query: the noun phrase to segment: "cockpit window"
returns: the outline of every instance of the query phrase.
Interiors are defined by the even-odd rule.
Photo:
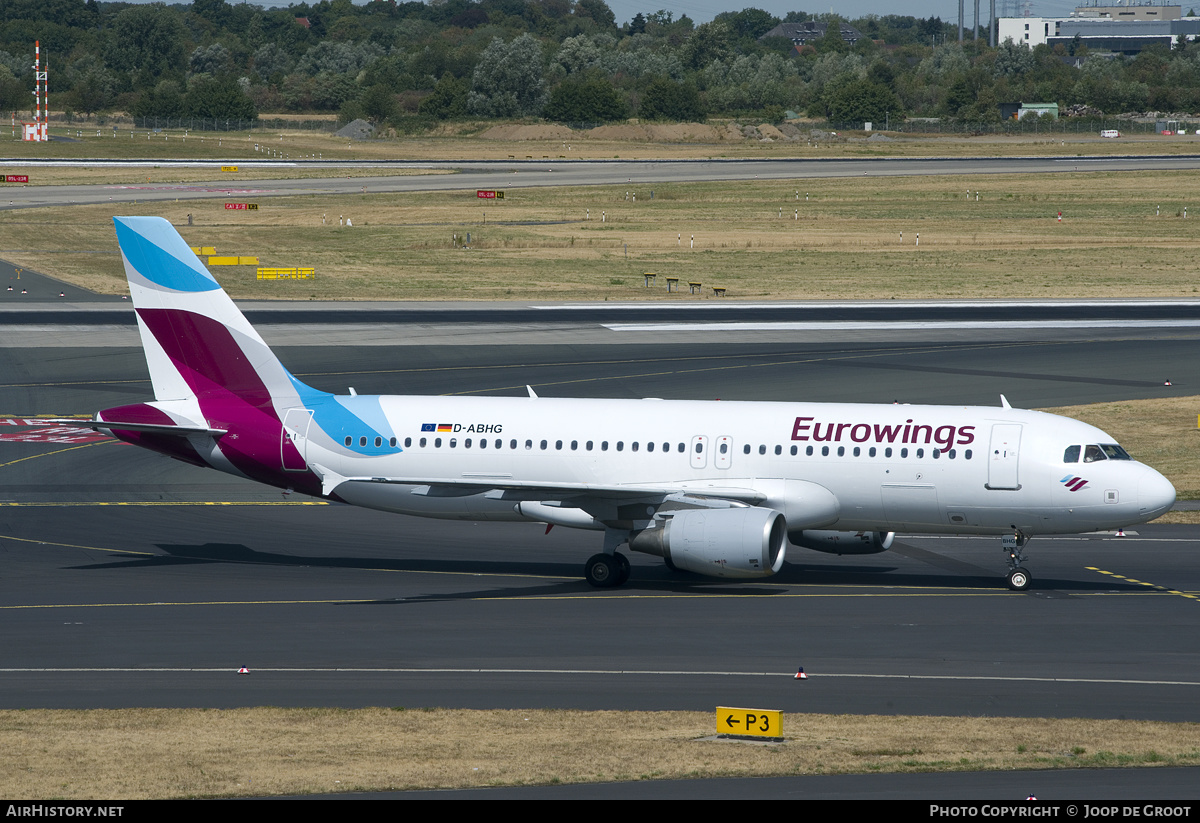
[[[1100,448],[1102,449],[1109,459],[1122,460],[1133,460],[1123,448],[1116,444],[1100,444]]]
[[[1077,445],[1073,445],[1066,448],[1063,459],[1063,463],[1076,463],[1079,461],[1081,450],[1081,446]]]
[[[1098,445],[1088,445],[1085,447],[1084,458],[1084,462],[1088,463],[1107,459],[1105,454]]]

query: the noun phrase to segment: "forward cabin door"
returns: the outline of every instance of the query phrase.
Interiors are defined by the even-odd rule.
[[[987,488],[995,490],[1015,490],[1020,489],[1018,466],[1022,425],[1018,424],[993,424],[991,433]]]

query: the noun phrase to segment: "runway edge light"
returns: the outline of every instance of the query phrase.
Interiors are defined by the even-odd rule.
[[[793,679],[800,680],[806,680],[807,676],[802,665],[801,665]]]

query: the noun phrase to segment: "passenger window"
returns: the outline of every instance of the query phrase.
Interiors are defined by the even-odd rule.
[[[1106,459],[1104,452],[1096,445],[1089,445],[1085,447],[1083,463],[1088,463]]]
[[[745,444],[743,448],[744,454],[748,455],[749,454],[751,453],[751,447],[749,444]]]
[[[437,438],[434,440],[434,444],[435,448],[440,448],[442,444],[442,440],[441,438]]]
[[[839,446],[837,452],[837,456],[842,457],[844,456],[845,452],[845,447],[843,446]]]
[[[948,457],[953,460],[956,456],[956,450],[951,448],[948,452]]]
[[[790,449],[790,455],[792,456],[796,456],[798,452],[798,450],[797,446],[793,445],[792,445]]]
[[[855,457],[859,457],[861,453],[861,448],[857,446],[853,448],[853,456]]]
[[[887,459],[892,457],[892,448],[890,447],[886,447],[884,451],[884,455]]]
[[[480,439],[479,446],[481,448],[486,449],[488,441],[485,439]]]
[[[765,445],[760,445],[758,449],[758,453],[761,455],[765,455],[766,453],[766,449]]]
[[[616,445],[616,449],[618,452],[623,451],[624,445],[623,441],[617,441]]]
[[[900,451],[900,457],[903,458],[907,458],[908,456],[908,449],[903,447]]]
[[[510,441],[510,449],[514,449],[514,450],[518,447],[518,443],[517,440],[513,439],[511,440]]]
[[[1063,462],[1066,463],[1075,463],[1079,462],[1081,447],[1080,445],[1074,445],[1066,448],[1064,453]]]
[[[932,455],[933,459],[939,459],[940,455],[940,450],[936,448],[932,450]]]
[[[829,454],[829,447],[827,446],[823,446],[821,452],[822,456],[828,456]]]
[[[421,438],[419,442],[419,446],[422,448],[426,447],[427,443],[427,439],[425,438]]]
[[[686,447],[684,443],[682,443],[682,442],[678,444],[678,451],[679,453],[683,453],[686,451]]]
[[[589,451],[593,450],[593,441],[587,441],[585,447],[587,451]]]
[[[972,450],[969,449],[964,451],[964,458],[968,460],[970,460],[972,456]]]
[[[924,451],[921,447],[916,450],[916,455],[914,455],[918,458],[923,458],[924,456]]]
[[[525,445],[526,450],[531,450],[533,446],[533,441],[527,439]]]
[[[698,441],[695,445],[695,451],[698,455],[703,452],[703,443]]]
[[[631,450],[635,452],[639,451],[639,446],[638,442],[634,441],[636,442],[631,443]]]
[[[806,456],[812,456],[814,452],[814,447],[810,445],[806,447]]]
[[[359,441],[359,446],[364,448],[367,444],[367,438],[364,436],[360,436]]]
[[[464,442],[464,447],[469,449],[472,445],[472,439],[465,439]]]
[[[352,445],[352,437],[350,436],[346,436],[344,442],[346,447],[347,446],[348,447]]]
[[[374,439],[374,445],[377,449],[378,448],[382,446],[382,438],[378,436]]]
[[[411,437],[406,437],[404,443],[404,447],[407,448],[411,447],[411,441],[412,443]]]
[[[601,444],[601,451],[607,451],[608,447],[608,441],[602,441]]]
[[[449,447],[452,448],[456,448],[457,444],[457,439],[452,437],[449,441]]]
[[[728,443],[722,442],[719,447],[720,454],[724,454],[728,453]]]
[[[780,445],[776,445],[774,451],[775,455],[781,455],[782,453],[782,448]]]
[[[572,451],[574,451],[578,449],[578,441],[574,440],[573,440],[570,447]]]
[[[541,440],[540,443],[540,447],[541,451],[546,449],[548,444],[546,440]]]
[[[561,450],[563,446],[563,441],[559,440],[557,440],[555,446],[556,450]]]
[[[874,458],[875,457],[877,452],[875,447],[870,447],[868,452],[868,456],[872,458]]]
[[[647,447],[648,452],[653,452],[655,448],[655,443],[651,441],[652,442],[648,442]]]

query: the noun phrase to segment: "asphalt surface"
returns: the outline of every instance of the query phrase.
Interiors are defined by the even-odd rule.
[[[740,585],[669,573],[656,559],[633,554],[634,576],[623,590],[593,590],[581,580],[582,562],[598,548],[595,534],[521,525],[438,522],[299,501],[278,492],[32,420],[32,415],[77,415],[151,396],[127,308],[51,293],[25,304],[0,299],[0,610],[4,615],[0,707],[367,705],[711,710],[716,705],[755,705],[802,712],[1118,717],[1196,722],[1200,679],[1197,535],[1195,527],[1145,526],[1115,535],[1036,539],[1028,550],[1035,588],[1022,594],[1004,591],[999,540],[903,536],[889,554],[842,558],[793,549],[780,576]],[[521,393],[528,382],[543,396],[656,397],[997,404],[1000,392],[1025,407],[1198,393],[1193,304],[1147,305],[902,309],[865,327],[815,328],[830,306],[717,309],[716,321],[754,326],[712,330],[713,311],[638,315],[651,324],[693,323],[693,330],[621,329],[610,312],[566,307],[375,307],[335,311],[314,327],[311,316],[262,305],[249,310],[290,370],[321,389],[367,393]],[[773,784],[726,782],[515,790],[493,796],[714,796],[904,797],[981,798],[1040,790],[999,776],[870,775],[847,779],[807,778]],[[1140,770],[1047,778],[1057,796],[1196,798],[1195,770]],[[1032,311],[1042,325],[1016,327]],[[810,680],[792,679],[801,664]],[[887,327],[899,315],[912,325]]]
[[[1194,527],[1142,526],[1123,537],[1038,538],[1029,549],[1036,588],[1026,595],[1006,592],[998,540],[907,537],[889,554],[842,558],[794,549],[781,575],[741,585],[671,574],[653,558],[634,554],[632,583],[619,591],[594,591],[581,580],[581,563],[599,547],[594,534],[560,529],[430,521],[334,506],[305,506],[279,493],[113,443],[76,441],[51,429],[39,443],[0,438],[0,527],[7,635],[0,704],[9,707],[320,705],[709,709],[718,704],[773,706],[788,711],[1125,717],[1195,721],[1200,672],[1196,651],[1200,582]],[[1194,393],[1200,379],[1193,352],[1196,333],[1134,331],[1124,339],[1035,342],[712,344],[706,347],[540,346],[285,347],[283,362],[318,388],[366,393],[519,392],[530,382],[542,396],[667,397],[997,403],[1000,391],[1025,407]],[[140,350],[132,348],[8,348],[0,400],[0,417],[80,414],[149,396]],[[1146,363],[1170,363],[1176,372],[1170,388],[1148,377]],[[801,664],[812,677],[801,685],[790,677]],[[10,432],[38,433],[38,426],[13,426]]]
[[[36,163],[0,158],[0,164],[29,171],[31,185],[7,186],[0,192],[0,210],[101,203],[130,203],[201,199],[222,199],[232,196],[321,196],[371,193],[600,185],[766,179],[810,179],[856,176],[890,176],[1029,173],[1079,173],[1194,169],[1200,166],[1200,154],[1165,157],[883,158],[843,160],[818,159],[645,161],[541,159],[502,161],[380,162],[348,161],[342,164],[300,160],[289,166],[298,170],[336,167],[450,170],[452,174],[275,180],[220,180],[220,161],[180,163],[189,166],[204,165],[214,170],[212,181],[186,184],[154,184],[37,186]],[[133,167],[132,161],[80,160],[54,162],[54,165]],[[286,164],[228,160],[244,168],[277,168]],[[146,161],[151,165],[171,165],[163,161]]]

